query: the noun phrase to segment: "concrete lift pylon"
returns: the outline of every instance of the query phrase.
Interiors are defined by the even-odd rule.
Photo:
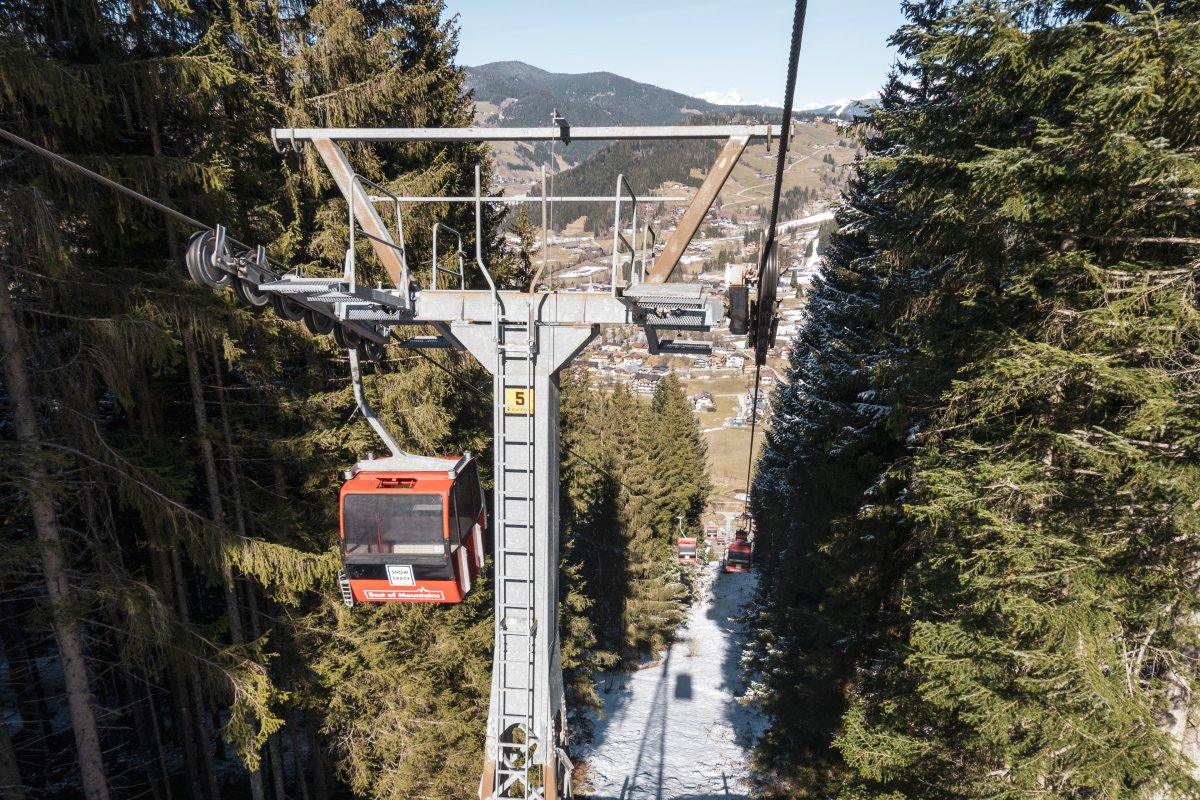
[[[552,141],[564,138],[563,125],[541,129],[274,129],[275,146],[313,144],[349,202],[350,245],[341,278],[309,278],[294,272],[280,275],[214,251],[214,265],[251,284],[256,292],[280,294],[299,306],[328,316],[371,341],[388,340],[393,326],[432,325],[442,334],[431,344],[469,351],[493,374],[494,476],[495,649],[480,797],[556,800],[573,797],[559,639],[559,371],[598,335],[601,324],[640,324],[657,352],[696,353],[701,343],[676,343],[658,338],[661,330],[708,331],[724,317],[723,303],[696,284],[668,283],[670,274],[739,156],[751,140],[769,138],[770,126],[687,126],[565,129],[572,140],[683,139],[722,138],[729,140],[670,242],[671,262],[652,267],[646,252],[646,233],[639,238],[636,217],[639,199],[619,175],[614,198],[614,243],[609,290],[599,293],[501,290],[495,284],[482,259],[480,206],[486,202],[476,168],[476,265],[489,289],[452,289],[415,287],[405,256],[403,234],[397,241],[373,206],[376,200],[406,202],[406,198],[372,196],[339,145],[339,141]],[[369,288],[356,282],[354,235],[365,235],[397,288]]]

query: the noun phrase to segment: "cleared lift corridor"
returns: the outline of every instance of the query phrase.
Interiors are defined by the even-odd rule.
[[[735,701],[745,691],[738,666],[747,631],[734,620],[745,612],[753,596],[757,574],[722,574],[711,564],[706,567],[700,600],[692,607],[688,623],[680,630],[677,640],[657,665],[634,672],[606,674],[600,687],[606,717],[596,721],[595,737],[581,756],[587,767],[587,782],[578,792],[598,800],[698,800],[702,798],[750,798],[750,750],[764,723],[753,711]]]

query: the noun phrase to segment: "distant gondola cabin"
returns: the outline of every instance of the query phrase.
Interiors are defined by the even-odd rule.
[[[751,572],[752,550],[751,546],[746,540],[737,540],[726,549],[724,571],[728,573],[733,572]]]
[[[677,546],[678,560],[682,562],[689,561],[695,561],[697,558],[697,542],[696,538],[688,537],[680,537],[677,542]]]
[[[475,459],[468,454],[460,458],[434,458],[408,455],[361,461],[349,473],[340,493],[341,551],[343,566],[343,594],[348,602],[419,602],[458,603],[469,593],[485,557],[486,510]]]

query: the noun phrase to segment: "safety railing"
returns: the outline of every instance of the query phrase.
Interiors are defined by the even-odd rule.
[[[362,236],[396,250],[407,268],[406,247],[401,208],[403,203],[427,199],[397,196],[378,184],[356,173],[352,179],[371,203],[389,202],[395,208],[397,241],[393,242],[386,241],[363,230],[356,225],[354,208],[351,202],[349,213],[350,245],[347,255],[348,262],[345,279],[354,289],[356,277],[354,273],[353,254],[356,236]],[[461,232],[443,223],[437,222],[431,227],[433,264],[431,271],[430,289],[438,289],[439,273],[458,278],[459,288],[466,289],[465,262],[465,252]],[[482,258],[482,196],[480,166],[476,164],[474,196],[476,230],[475,261],[490,290],[494,293],[498,290]],[[439,231],[445,231],[455,236],[458,270],[441,267],[439,250]],[[369,195],[363,186],[368,186],[383,195]]]
[[[481,167],[477,163],[474,172],[475,228],[475,257],[477,266],[484,277],[492,294],[493,306],[492,333],[494,341],[500,342],[500,322],[502,315],[502,305],[498,290],[490,273],[485,266],[482,255],[482,212]],[[500,354],[497,354],[497,370],[499,365]]]
[[[612,253],[611,283],[613,296],[617,296],[620,289],[633,283],[636,279],[635,263],[638,255],[637,214],[637,198],[629,184],[621,173],[617,178],[614,205],[614,219]],[[626,238],[622,229],[622,204],[629,201],[632,208],[630,223],[630,239]],[[629,274],[625,277],[621,268],[626,261],[622,251],[628,251]]]
[[[397,252],[404,267],[404,284],[409,278],[400,198],[379,184],[356,173],[352,177],[352,188],[349,194],[348,208],[349,224],[349,244],[344,269],[343,279],[347,282],[351,295],[357,288],[355,239],[358,235],[393,249]],[[396,238],[392,241],[370,234],[356,225],[354,198],[356,194],[355,189],[369,200],[371,196],[363,186],[368,186],[376,190],[393,203],[396,221]],[[401,291],[407,291],[407,286],[400,286]]]
[[[438,274],[443,273],[449,276],[458,278],[460,284],[459,288],[465,290],[466,286],[464,260],[463,240],[460,232],[449,226],[439,222],[435,222],[432,227],[432,256],[431,289],[438,290]],[[453,234],[457,240],[457,247],[455,253],[457,257],[457,271],[442,267],[439,257],[438,230],[444,230]]]

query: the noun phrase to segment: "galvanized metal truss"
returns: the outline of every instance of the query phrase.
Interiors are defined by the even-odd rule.
[[[471,352],[493,375],[495,452],[494,471],[495,652],[480,797],[556,800],[573,796],[559,638],[559,371],[598,335],[602,324],[636,324],[644,327],[653,353],[707,353],[707,344],[661,338],[668,331],[708,331],[725,315],[722,299],[708,295],[698,284],[666,282],[674,266],[749,140],[770,138],[771,126],[686,126],[571,129],[561,118],[551,129],[273,129],[275,146],[313,144],[348,202],[349,243],[341,277],[306,276],[299,270],[283,272],[260,249],[231,254],[222,228],[200,237],[189,250],[190,261],[213,288],[233,281],[240,297],[271,298],[277,309],[317,330],[335,329],[349,347],[357,394],[362,394],[356,342],[377,346],[389,341],[396,327],[431,325],[439,335],[408,339],[408,347],[450,347]],[[416,286],[406,257],[402,205],[419,199],[400,197],[356,174],[338,141],[538,141],[726,138],[726,144],[656,266],[652,231],[636,222],[639,203],[664,198],[638,197],[622,176],[617,177],[614,194],[602,199],[614,202],[614,236],[609,289],[601,293],[505,290],[497,287],[482,257],[482,205],[494,200],[484,196],[476,167],[475,193],[467,200],[476,204],[475,264],[488,289],[468,290],[461,233],[439,223],[431,231],[436,249],[440,236],[454,235],[456,269],[440,267],[436,257],[429,287]],[[355,238],[365,236],[396,288],[366,287],[357,278]],[[396,228],[390,230],[375,208],[383,202],[395,205]],[[391,450],[399,449],[364,403],[364,413]]]

